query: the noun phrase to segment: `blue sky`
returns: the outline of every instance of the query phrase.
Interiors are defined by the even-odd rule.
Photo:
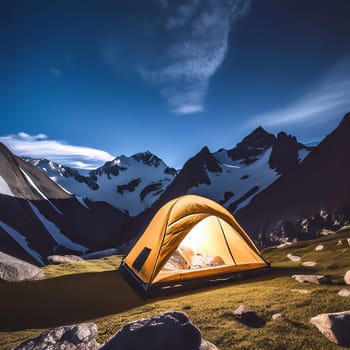
[[[184,161],[206,145],[213,151],[222,147],[231,148],[252,130],[261,125],[271,132],[287,131],[303,142],[321,138],[335,128],[346,111],[350,111],[350,22],[348,18],[350,2],[346,0],[325,1],[259,0],[150,0],[144,1],[98,0],[33,0],[29,1],[5,0],[0,3],[0,104],[1,126],[0,139],[18,154],[37,157],[45,157],[71,165],[86,167],[94,167],[115,156],[149,150],[164,159],[170,166],[181,167]]]

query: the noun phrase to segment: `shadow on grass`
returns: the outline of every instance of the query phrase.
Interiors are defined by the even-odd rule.
[[[144,300],[140,298],[124,279],[118,271],[106,271],[108,272],[88,273],[69,275],[38,281],[14,283],[0,283],[0,331],[13,331],[27,329],[49,328],[93,319],[126,311],[145,304]],[[310,270],[303,268],[295,268],[273,267],[268,273],[255,277],[214,285],[209,288],[202,288],[184,291],[172,295],[165,294],[149,300],[149,302],[193,294],[204,291],[227,287],[228,284],[233,285],[255,283],[261,281],[267,281],[284,276],[291,276],[292,274],[310,272]]]
[[[109,272],[89,273],[70,275],[40,281],[0,284],[0,330],[7,331],[34,328],[46,328],[94,319],[100,317],[125,311],[144,304],[144,302],[134,291],[117,271],[107,271]]]

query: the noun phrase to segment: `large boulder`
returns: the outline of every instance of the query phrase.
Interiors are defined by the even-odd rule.
[[[108,341],[100,350],[113,350],[117,349],[130,350],[146,349],[159,350],[167,349],[168,350],[213,350],[217,348],[214,345],[203,340],[200,331],[193,325],[185,314],[178,312],[166,312],[152,317],[132,322],[127,324]]]
[[[41,279],[45,277],[44,272],[40,268],[36,266],[14,257],[4,253],[0,252],[0,279],[4,280],[8,282],[16,282],[30,280],[37,280]]]
[[[56,264],[71,263],[81,262],[85,260],[80,257],[75,255],[52,255],[47,257],[47,260],[49,264],[53,264],[58,265]]]
[[[55,328],[32,339],[25,341],[12,350],[85,350],[95,350],[99,349],[101,345],[95,341],[98,331],[96,324],[90,323],[84,323],[82,324]]]
[[[320,332],[328,339],[333,342],[342,346],[350,347],[350,331],[349,333],[350,325],[350,311],[345,311],[341,312],[324,314],[321,314],[311,318],[310,322],[317,327]]]

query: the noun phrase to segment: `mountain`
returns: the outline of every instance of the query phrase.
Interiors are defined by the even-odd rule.
[[[246,230],[257,240],[264,244],[270,244],[275,242],[287,240],[312,238],[324,228],[335,229],[350,222],[350,136],[350,112],[343,119],[337,128],[330,134],[297,166],[293,166],[270,186],[253,198],[249,205],[237,212],[236,217]]]
[[[37,264],[44,264],[47,256],[53,253],[59,253],[72,252],[80,254],[92,250],[104,249],[123,243],[123,237],[115,234],[116,230],[128,220],[128,216],[105,202],[95,202],[77,197],[69,193],[54,182],[40,170],[23,159],[12,154],[4,145],[0,143],[0,245],[2,251]]]
[[[233,213],[248,204],[255,195],[263,190],[279,178],[281,174],[289,170],[297,159],[298,163],[302,161],[313,148],[297,143],[296,139],[287,135],[288,141],[290,137],[296,144],[293,152],[289,152],[285,158],[279,156],[274,158],[271,166],[271,154],[280,155],[285,147],[284,136],[275,136],[266,132],[262,127],[258,127],[233,148],[228,150],[221,149],[212,154],[207,147],[203,147],[201,151],[187,161],[182,168],[153,205],[126,223],[122,231],[131,234],[135,237],[139,235],[161,206],[170,200],[184,194],[190,193],[202,195],[220,203]],[[280,168],[281,173],[275,170]],[[291,165],[286,167],[285,163]]]
[[[272,183],[282,174],[287,172],[305,158],[311,149],[297,142],[295,137],[281,133],[277,137],[265,131],[262,127],[258,127],[233,148],[229,150],[221,149],[212,154],[206,146],[197,154],[188,160],[172,182],[160,196],[159,202],[163,203],[180,195],[187,193],[198,194],[212,199],[222,204],[232,212],[234,212],[248,204],[253,197]]]
[[[44,172],[54,181],[68,191],[83,198],[87,198],[92,201],[102,201],[106,202],[129,215],[134,216],[148,208],[152,203],[158,199],[160,195],[174,178],[176,174],[176,170],[167,166],[162,160],[148,151],[143,153],[138,153],[130,157],[122,155],[94,170],[89,171],[71,168],[45,159],[26,159],[32,164],[36,166]]]

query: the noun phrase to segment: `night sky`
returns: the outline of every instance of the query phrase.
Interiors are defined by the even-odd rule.
[[[212,152],[222,147],[231,148],[252,130],[261,125],[271,132],[287,131],[303,142],[319,140],[336,127],[345,112],[350,111],[350,0],[251,0],[49,0],[5,0],[0,2],[0,91],[1,139],[17,154],[49,158],[70,165],[91,168],[121,154],[131,155],[137,152],[149,150],[160,157],[170,166],[181,167],[184,161],[207,144]]]

